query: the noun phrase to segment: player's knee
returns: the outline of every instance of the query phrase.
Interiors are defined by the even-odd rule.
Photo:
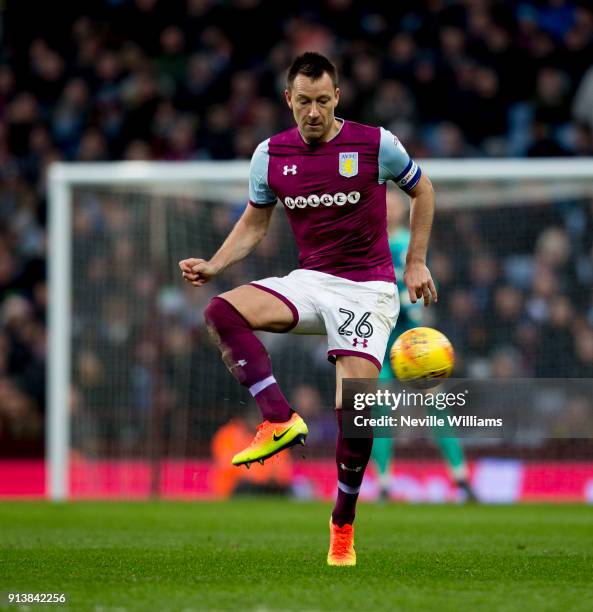
[[[204,312],[204,318],[208,332],[215,344],[220,345],[220,336],[224,334],[224,330],[229,326],[229,317],[232,318],[235,313],[229,304],[224,299],[217,297],[213,297],[210,301]]]
[[[219,297],[213,297],[210,301],[204,312],[204,318],[208,329],[211,334],[215,334],[215,338],[220,336],[227,329],[248,326],[245,320],[241,315],[232,305],[223,298]]]
[[[216,329],[220,322],[220,314],[223,309],[221,302],[222,302],[221,298],[215,297],[210,300],[204,312],[204,319],[206,324],[209,329]]]

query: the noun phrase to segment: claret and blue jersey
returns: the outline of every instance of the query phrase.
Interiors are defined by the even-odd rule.
[[[276,135],[260,144],[254,153],[251,164],[249,197],[251,205],[261,207],[275,205],[279,199],[284,206],[298,246],[300,268],[323,272],[355,281],[394,281],[394,269],[387,236],[386,203],[386,180],[392,180],[407,193],[419,182],[421,171],[392,132],[383,129],[342,120],[341,128],[330,141],[317,144],[307,144],[296,127]]]

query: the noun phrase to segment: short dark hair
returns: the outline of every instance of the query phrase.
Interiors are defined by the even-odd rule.
[[[335,89],[338,85],[338,75],[336,67],[327,57],[315,52],[305,52],[294,60],[289,69],[287,75],[287,89],[291,88],[295,78],[299,74],[309,77],[314,81],[322,77],[324,73],[328,73]]]

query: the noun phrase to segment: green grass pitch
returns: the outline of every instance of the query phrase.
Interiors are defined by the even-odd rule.
[[[0,591],[41,592],[66,592],[72,610],[231,610],[235,611],[308,610],[364,610],[522,610],[593,610],[593,507],[554,505],[491,506],[448,506],[359,504],[356,539],[359,564],[354,568],[326,567],[329,504],[252,499],[220,503],[1,503],[0,513]]]

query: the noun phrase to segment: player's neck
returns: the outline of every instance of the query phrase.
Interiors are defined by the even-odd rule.
[[[341,119],[334,118],[330,130],[318,141],[313,142],[308,140],[303,136],[302,132],[299,131],[304,142],[308,144],[320,144],[328,142],[332,140],[341,130],[345,120]]]

